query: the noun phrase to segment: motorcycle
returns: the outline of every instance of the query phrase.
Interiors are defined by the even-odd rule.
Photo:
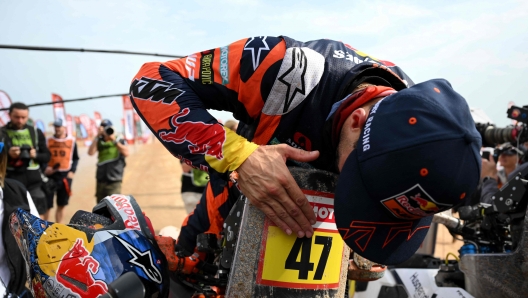
[[[316,170],[291,169],[293,176],[306,194],[318,216],[314,237],[307,240],[286,237],[241,195],[226,220],[220,239],[211,234],[198,234],[197,249],[191,253],[178,246],[172,238],[156,236],[150,222],[132,196],[113,195],[106,198],[90,212],[78,211],[68,225],[46,222],[20,209],[10,217],[10,227],[27,263],[28,281],[35,297],[253,297],[257,296],[302,297],[346,297],[349,250],[331,225],[332,203],[331,190],[335,188],[336,175]],[[524,261],[528,248],[527,191],[528,167],[498,191],[492,204],[481,204],[459,208],[461,220],[445,213],[436,214],[433,221],[446,225],[452,233],[463,237],[465,244],[460,251],[460,259],[445,261],[417,254],[404,264],[376,272],[368,271],[365,279],[380,279],[373,282],[356,282],[354,297],[485,297],[522,297],[528,290]]]

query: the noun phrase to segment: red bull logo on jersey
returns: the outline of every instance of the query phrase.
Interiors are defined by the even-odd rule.
[[[72,248],[63,256],[57,269],[55,279],[67,288],[83,297],[98,297],[106,293],[108,290],[106,283],[100,280],[95,280],[93,274],[97,273],[100,265],[98,261],[91,256],[89,251],[85,247],[82,239],[78,238]]]
[[[170,142],[178,144],[189,143],[188,148],[191,154],[203,154],[212,156],[219,160],[223,159],[223,147],[226,137],[225,131],[222,125],[217,123],[211,124],[201,122],[183,121],[181,119],[189,114],[190,110],[189,108],[185,108],[172,117],[170,123],[173,129],[169,131],[159,131],[158,134],[159,138],[166,142]]]
[[[390,198],[380,201],[395,217],[410,220],[417,219],[435,214],[436,213],[446,210],[452,207],[452,205],[446,204],[442,204],[437,202],[425,192],[421,186],[418,184],[406,191]]]

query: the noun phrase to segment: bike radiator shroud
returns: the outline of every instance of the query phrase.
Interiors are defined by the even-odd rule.
[[[314,235],[310,238],[298,238],[293,235],[288,236],[264,216],[264,214],[247,201],[245,197],[241,199],[239,210],[234,206],[230,217],[242,217],[240,221],[226,218],[227,242],[236,243],[226,297],[344,297],[346,289],[347,270],[349,255],[349,250],[338,233],[333,215],[333,192],[337,183],[338,176],[332,173],[320,170],[289,167],[291,173],[300,187],[306,195],[317,216],[317,222],[314,226]]]

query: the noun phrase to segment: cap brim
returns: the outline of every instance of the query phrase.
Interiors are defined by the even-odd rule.
[[[432,215],[414,220],[406,220],[398,219],[389,213],[380,201],[371,199],[362,183],[352,183],[352,181],[362,181],[361,172],[358,161],[357,150],[354,150],[347,159],[339,178],[335,194],[335,219],[337,227],[346,244],[355,252],[371,261],[386,265],[400,264],[408,259],[415,253],[422,243],[428,231],[432,220]],[[383,181],[379,181],[379,186],[383,187]]]

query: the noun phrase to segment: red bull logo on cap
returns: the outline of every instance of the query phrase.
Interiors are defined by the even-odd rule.
[[[91,256],[89,251],[85,247],[82,239],[78,238],[72,248],[63,256],[57,269],[55,279],[67,288],[83,297],[97,297],[106,293],[108,290],[106,283],[100,280],[95,280],[93,274],[97,273],[100,265],[98,261]]]
[[[452,207],[452,205],[446,204],[441,204],[433,200],[423,189],[419,184],[418,184],[404,192],[390,198],[380,201],[395,217],[403,219],[411,220],[429,216]]]
[[[178,144],[189,143],[188,148],[192,154],[203,154],[215,157],[219,160],[223,159],[223,147],[226,137],[225,130],[221,124],[210,124],[202,122],[180,121],[181,119],[189,114],[190,110],[189,108],[185,108],[181,111],[172,117],[170,123],[174,129],[170,131],[162,131],[158,132],[159,137],[166,142],[172,142]]]

